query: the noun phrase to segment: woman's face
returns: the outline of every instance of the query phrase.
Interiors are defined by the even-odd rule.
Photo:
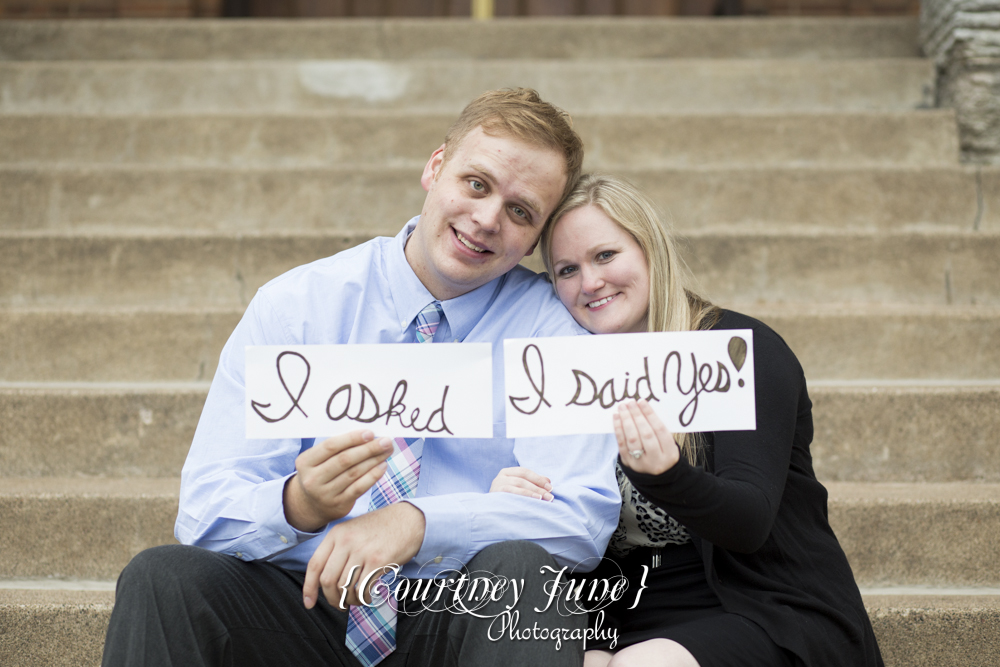
[[[646,331],[649,299],[649,276],[647,263],[639,244],[598,207],[591,205],[572,210],[557,222],[551,240],[552,264],[556,291],[561,301],[580,325],[595,334],[636,332]]]

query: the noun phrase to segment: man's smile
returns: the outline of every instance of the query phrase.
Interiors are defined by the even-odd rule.
[[[460,243],[477,253],[484,253],[489,251],[475,244],[466,237],[456,230],[454,230],[456,236]]]

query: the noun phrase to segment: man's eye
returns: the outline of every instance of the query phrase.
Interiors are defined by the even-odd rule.
[[[470,181],[472,188],[478,192],[481,192],[485,190],[485,186],[482,182],[475,180]]]
[[[522,218],[527,218],[527,212],[523,209],[516,206],[511,209],[515,215]]]

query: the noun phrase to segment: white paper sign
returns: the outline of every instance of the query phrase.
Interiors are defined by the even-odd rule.
[[[283,346],[246,346],[246,430],[248,438],[285,438],[324,437],[359,429],[371,429],[377,436],[446,438],[451,437],[490,438],[493,434],[492,373],[492,347],[489,343],[443,344],[372,344]]]
[[[506,430],[508,437],[613,433],[612,414],[622,400],[646,398],[672,433],[756,429],[752,330],[720,330],[716,331],[645,333],[506,340],[504,347]]]

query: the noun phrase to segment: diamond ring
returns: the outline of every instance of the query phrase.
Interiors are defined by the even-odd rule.
[[[636,459],[640,459],[643,454],[643,449],[638,449],[640,450],[634,450],[630,452],[631,456]]]

